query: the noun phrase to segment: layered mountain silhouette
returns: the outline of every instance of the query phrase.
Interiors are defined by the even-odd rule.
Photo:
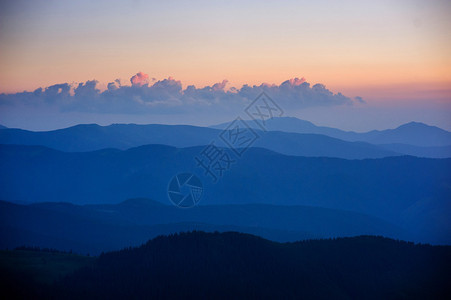
[[[204,195],[199,205],[222,205],[255,203],[277,205],[303,205],[358,212],[380,218],[415,234],[415,240],[436,243],[449,243],[450,231],[449,214],[451,213],[449,204],[451,175],[451,159],[427,159],[411,157],[396,157],[366,160],[348,160],[333,158],[312,158],[281,155],[264,149],[250,148],[242,158],[237,160],[216,184],[196,164],[194,158],[204,147],[178,148],[160,145],[149,145],[123,151],[112,149],[80,153],[66,153],[39,146],[25,146],[1,145],[0,150],[0,199],[18,203],[43,202],[71,202],[77,204],[118,203],[128,198],[146,197],[169,203],[167,196],[167,184],[173,176],[181,172],[195,172],[204,184]],[[227,225],[238,225],[232,222]]]
[[[28,205],[19,205],[7,202],[0,202],[0,224],[1,236],[0,247],[12,249],[19,246],[28,245],[85,253],[98,254],[103,251],[116,250],[131,246],[137,246],[151,238],[160,235],[192,230],[215,231],[236,231],[255,234],[271,240],[283,242],[317,238],[326,238],[342,236],[371,235],[382,235],[394,238],[413,238],[406,231],[383,220],[360,213],[315,207],[301,206],[279,206],[260,204],[199,206],[188,210],[183,210],[148,199],[131,199],[117,204],[91,205],[80,206],[67,203],[43,203]]]
[[[223,130],[183,125],[150,125],[118,124],[107,126],[92,125],[79,125],[59,130],[44,132],[35,132],[18,129],[6,129],[0,131],[0,144],[40,145],[63,151],[91,151],[109,148],[115,148],[123,150],[133,147],[149,144],[161,144],[178,147],[186,147],[207,145],[216,140],[218,145],[222,142],[219,137]],[[348,142],[322,135],[279,132],[270,132],[266,133],[256,130],[259,137],[252,146],[261,147],[287,155],[336,157],[351,159],[376,158],[398,155],[396,152],[366,143],[358,142]]]
[[[402,153],[408,155],[420,157],[435,158],[447,158],[451,157],[451,146],[446,146],[426,147],[416,146],[404,144],[381,144],[380,147],[385,149],[391,151],[398,153]]]
[[[186,126],[117,124],[109,126],[81,125],[55,131],[37,132],[0,127],[0,249],[23,246],[47,248],[70,251],[56,255],[47,251],[45,255],[26,247],[11,251],[0,250],[0,288],[10,295],[29,299],[194,297],[199,298],[344,298],[449,298],[450,246],[415,245],[382,237],[442,245],[451,245],[451,183],[450,132],[420,123],[409,123],[395,129],[362,133],[346,132],[291,118],[279,118],[268,120],[267,132],[255,129],[259,139],[238,158],[219,141],[223,129]],[[232,160],[215,181],[195,158],[201,156],[212,141],[232,155]],[[168,190],[185,195],[180,179],[196,178],[196,206],[189,209],[174,207],[168,197]],[[52,274],[57,281],[44,284],[32,279]],[[75,255],[71,252],[99,255],[96,259]]]
[[[316,126],[309,122],[293,118],[274,118],[267,121],[268,133],[255,128],[258,138],[252,146],[265,148],[283,154],[290,155],[316,157],[334,157],[350,159],[378,158],[403,155],[438,158],[451,157],[451,133],[438,128],[419,123],[409,123],[394,129],[382,131],[373,131],[366,133],[347,132],[332,128]],[[6,129],[0,131],[0,144],[39,145],[65,151],[91,151],[109,148],[126,149],[148,144],[161,144],[179,147],[186,147],[207,145],[216,140],[224,146],[219,137],[223,129],[217,129],[184,125],[165,125],[153,124],[147,125],[125,124],[115,124],[108,126],[101,126],[94,124],[87,124],[51,131],[35,132],[18,129]],[[249,126],[258,126],[252,121],[246,121]],[[216,127],[224,128],[225,124]]]
[[[334,128],[321,126],[317,126],[310,122],[292,117],[280,117],[267,120],[265,124],[268,130],[273,131],[278,131],[313,134],[319,134],[347,141],[358,141],[367,142],[373,144],[402,144],[423,147],[428,147],[451,146],[451,132],[442,129],[434,126],[430,126],[419,122],[412,122],[404,124],[394,129],[380,130],[375,130],[363,133],[359,133],[350,131],[345,131]],[[223,129],[227,127],[230,123],[224,123],[210,127],[214,128]],[[251,120],[246,122],[252,127],[258,128],[254,122]]]

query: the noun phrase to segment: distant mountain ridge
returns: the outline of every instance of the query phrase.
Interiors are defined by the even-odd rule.
[[[124,124],[116,124],[108,126],[101,126],[93,124],[79,125],[59,130],[43,132],[34,132],[17,129],[6,129],[0,131],[0,144],[39,145],[59,150],[73,152],[98,150],[108,148],[115,148],[123,150],[149,144],[159,144],[177,147],[187,147],[208,145],[215,140],[217,145],[227,146],[218,138],[223,130],[183,125],[160,125],[156,124],[146,125]],[[304,134],[281,132],[267,132],[255,131],[260,136],[251,146],[265,148],[286,155],[317,157],[335,157],[349,159],[379,158],[400,155],[399,153],[366,143],[358,142],[348,142],[322,135],[312,134]]]
[[[299,133],[305,133],[320,134],[336,138],[347,141],[358,141],[367,142],[373,144],[406,144],[415,146],[426,147],[451,146],[451,133],[435,126],[430,126],[426,124],[418,122],[412,122],[404,124],[394,129],[378,130],[374,130],[364,133],[360,133],[349,131],[345,131],[334,128],[321,126],[317,126],[310,122],[292,117],[281,117],[270,119],[266,121],[266,127],[272,131],[279,131]],[[222,123],[222,124],[211,126],[211,128],[216,128],[221,129],[225,128],[230,123]],[[246,121],[250,126],[254,127],[258,126],[252,121]]]
[[[313,157],[335,157],[349,159],[379,158],[392,156],[409,155],[421,157],[442,158],[451,157],[451,133],[438,128],[429,126],[419,123],[411,123],[398,127],[397,129],[364,133],[347,132],[332,128],[316,126],[312,123],[294,118],[275,118],[267,121],[268,132],[263,132],[259,129],[254,129],[259,137],[251,146],[265,148],[282,154]],[[63,151],[76,152],[91,151],[109,148],[115,148],[123,150],[148,144],[160,144],[178,147],[186,147],[208,145],[214,140],[222,146],[226,146],[218,137],[224,129],[218,129],[185,125],[169,125],[151,124],[147,125],[125,124],[115,124],[107,126],[101,126],[94,124],[85,124],[52,131],[35,132],[24,130],[7,128],[0,131],[0,144],[40,145]],[[248,125],[257,126],[249,120]],[[415,144],[426,144],[419,146]],[[439,146],[430,146],[435,144]]]
[[[377,145],[387,150],[405,154],[419,157],[436,158],[447,158],[451,157],[451,146],[424,147],[410,145],[404,144],[381,144]]]

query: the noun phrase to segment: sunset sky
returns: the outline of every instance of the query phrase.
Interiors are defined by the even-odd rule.
[[[130,85],[130,78],[138,72],[149,74],[149,83],[171,77],[180,82],[184,90],[190,85],[200,88],[228,80],[225,90],[247,84],[251,86],[267,83],[279,85],[289,78],[305,78],[312,86],[318,82],[334,93],[340,92],[349,98],[362,97],[367,104],[299,109],[293,110],[291,114],[317,123],[352,130],[363,130],[388,128],[409,121],[421,121],[451,130],[450,114],[451,98],[451,1],[190,1],[20,1],[0,1],[0,93],[13,94],[62,83],[77,85],[88,80],[98,80],[97,88],[104,91],[108,83],[120,78],[123,85]],[[161,116],[108,117],[98,112],[74,116],[69,122],[60,122],[61,115],[44,124],[48,117],[43,111],[39,120],[38,110],[25,107],[19,109],[0,104],[0,124],[41,130],[62,127],[77,123],[92,122],[102,123],[123,122],[150,123],[165,119]],[[169,120],[168,123],[190,122],[190,117]],[[203,118],[204,123],[214,123],[216,118]],[[36,117],[26,121],[27,115]]]

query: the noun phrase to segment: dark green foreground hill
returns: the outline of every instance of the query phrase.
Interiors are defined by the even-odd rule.
[[[52,284],[56,281],[72,273],[76,270],[91,264],[96,260],[92,257],[46,249],[44,250],[22,247],[22,249],[17,249],[12,251],[4,250],[0,250],[0,298],[5,299],[28,299],[44,297],[48,295]]]
[[[103,254],[94,261],[54,284],[38,295],[47,298],[72,299],[140,299],[159,298],[168,299],[187,298],[216,299],[257,298],[288,299],[310,298],[329,299],[438,299],[450,297],[451,261],[451,247],[422,245],[393,240],[380,237],[366,236],[328,240],[314,240],[291,243],[281,243],[273,242],[251,235],[232,232],[219,233],[192,232],[158,237],[139,247]]]

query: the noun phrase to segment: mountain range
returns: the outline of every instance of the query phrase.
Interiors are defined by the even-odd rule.
[[[92,152],[68,153],[38,146],[1,145],[0,150],[0,199],[17,203],[48,202],[70,202],[78,204],[118,203],[128,198],[147,197],[168,203],[167,192],[168,183],[175,174],[183,172],[195,172],[203,183],[204,195],[199,205],[222,205],[255,203],[277,205],[311,206],[356,212],[382,219],[409,232],[415,232],[414,240],[435,243],[450,243],[450,225],[448,216],[451,212],[449,203],[451,175],[451,159],[430,159],[410,157],[393,157],[381,159],[351,160],[332,158],[315,158],[287,156],[259,148],[250,148],[239,161],[238,159],[216,184],[195,163],[194,157],[202,151],[203,147],[177,148],[160,145],[150,145],[124,150],[108,149]],[[237,225],[232,222],[226,225]]]
[[[282,154],[313,157],[335,157],[349,159],[382,158],[391,156],[410,155],[422,157],[441,158],[451,157],[451,133],[438,128],[418,123],[410,123],[393,130],[375,131],[364,133],[345,132],[337,129],[316,126],[309,122],[293,118],[275,118],[267,121],[269,132],[254,129],[258,137],[252,146],[265,148]],[[107,126],[101,126],[93,124],[75,126],[58,130],[42,132],[35,132],[18,129],[5,129],[0,131],[0,144],[39,145],[63,151],[91,151],[112,148],[123,150],[133,147],[149,144],[160,144],[178,147],[186,147],[207,145],[214,141],[224,146],[219,137],[223,130],[217,129],[184,125],[164,125],[154,124],[146,125],[124,124],[115,124]],[[254,123],[248,120],[249,126]]]
[[[116,124],[107,126],[92,125],[81,125],[59,130],[44,132],[34,132],[18,129],[5,129],[0,131],[0,144],[40,145],[63,151],[91,151],[112,148],[124,150],[133,147],[150,144],[160,144],[178,147],[186,147],[207,145],[216,140],[217,144],[221,143],[219,136],[223,130],[183,125],[159,125],[155,124],[147,125],[123,124]],[[252,146],[262,147],[288,155],[337,157],[350,159],[377,158],[400,155],[392,151],[366,143],[358,142],[348,142],[322,135],[279,132],[272,132],[264,133],[260,131],[256,131],[259,137]]]
[[[359,141],[374,144],[403,144],[422,147],[428,147],[451,146],[451,133],[435,126],[430,126],[426,124],[418,122],[410,122],[393,129],[379,130],[373,130],[368,132],[360,133],[349,131],[345,131],[331,127],[317,126],[310,122],[292,117],[275,117],[265,121],[266,130],[273,131],[278,131],[299,133],[318,134],[324,135],[347,141]],[[211,128],[224,129],[231,123],[228,122],[217,125],[211,126]],[[255,122],[250,119],[245,122],[254,128],[258,128]]]
[[[354,299],[445,298],[449,295],[451,228],[451,166],[449,132],[419,123],[410,123],[391,130],[357,133],[316,126],[308,122],[291,118],[268,119],[268,132],[254,128],[255,143],[232,150],[220,138],[234,135],[234,130],[180,125],[150,125],[118,124],[107,126],[79,125],[55,131],[37,132],[0,127],[0,289],[12,297],[28,299],[177,298],[289,298]],[[171,204],[177,191],[200,200],[193,208],[180,208]],[[194,178],[181,173],[196,176],[195,187],[181,184],[184,178]],[[226,163],[215,169],[214,161]],[[211,153],[212,141],[218,148]],[[224,153],[231,155],[224,161]]]
[[[167,205],[148,199],[130,199],[118,204],[86,205],[81,206],[68,203],[39,203],[28,205],[21,205],[0,201],[0,226],[1,236],[0,247],[12,249],[24,245],[51,248],[97,255],[104,251],[116,250],[131,246],[137,246],[158,235],[195,230],[226,232],[231,231],[250,233],[275,241],[288,242],[316,238],[328,238],[342,236],[371,235],[383,235],[387,237],[409,239],[414,237],[398,227],[380,219],[359,213],[324,208],[303,206],[280,206],[260,204],[198,206],[188,210],[181,210],[171,205]]]
[[[274,240],[287,241],[309,237],[347,236],[354,234],[380,234],[423,242],[442,244],[451,244],[450,203],[451,159],[431,159],[399,155],[404,152],[416,156],[421,149],[423,156],[445,157],[450,146],[430,146],[428,135],[444,143],[449,133],[438,128],[418,123],[409,123],[396,129],[362,134],[342,132],[293,118],[276,118],[268,120],[269,132],[255,130],[259,137],[241,157],[232,156],[232,163],[216,183],[195,160],[211,141],[219,141],[224,130],[182,125],[149,125],[117,124],[108,126],[80,125],[55,131],[37,132],[5,128],[0,132],[0,174],[0,199],[23,206],[5,206],[5,210],[33,211],[45,216],[43,203],[28,207],[29,203],[64,202],[72,205],[47,205],[55,213],[55,207],[66,207],[64,214],[71,212],[77,218],[73,224],[85,216],[88,203],[90,215],[94,206],[113,205],[99,210],[115,211],[114,224],[103,225],[105,216],[96,211],[90,224],[104,233],[112,231],[119,233],[103,243],[112,249],[123,244],[130,232],[134,234],[133,243],[158,234],[193,229],[226,231],[233,230],[257,234]],[[168,204],[167,186],[172,177],[185,171],[196,174],[203,184],[203,195],[198,210],[185,212],[182,218],[175,208],[162,205],[144,209],[153,222],[135,223],[142,218],[136,210],[128,219],[123,217],[130,208],[122,203],[124,199],[149,198]],[[29,237],[31,241],[47,241],[51,244],[68,245],[59,234],[44,237],[57,222],[41,231],[34,232],[40,222],[27,227],[27,217],[17,218],[22,222],[16,223],[5,214],[2,230],[4,237],[16,243],[27,239],[15,239],[9,232],[15,232],[17,237]],[[326,133],[370,137],[374,141],[387,142],[377,145],[359,141],[346,141],[325,135]],[[309,223],[285,223],[293,218],[290,209]],[[401,144],[423,138],[428,147]],[[224,212],[224,218],[211,206],[219,206]],[[74,231],[73,237],[90,235]],[[79,239],[72,245],[82,245],[83,241]],[[65,220],[49,216],[49,220]],[[128,228],[112,229],[116,225]],[[321,220],[322,228],[314,219]]]

